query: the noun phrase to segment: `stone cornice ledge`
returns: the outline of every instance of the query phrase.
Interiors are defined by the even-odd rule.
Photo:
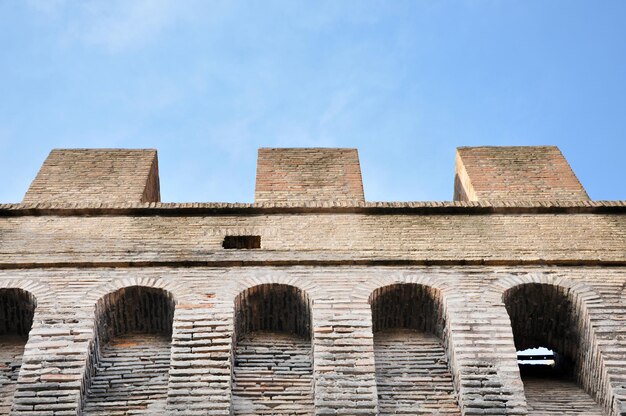
[[[388,215],[414,214],[443,215],[533,214],[571,214],[586,213],[609,214],[626,214],[626,200],[612,201],[536,201],[516,200],[516,201],[446,202],[361,202],[357,203],[333,202],[296,204],[282,203],[157,203],[71,203],[0,204],[0,216],[43,216],[47,215],[66,216],[124,216],[128,215],[145,216],[243,215],[287,214],[316,213],[322,214],[349,213]]]

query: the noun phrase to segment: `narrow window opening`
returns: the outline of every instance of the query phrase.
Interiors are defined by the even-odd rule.
[[[255,235],[231,235],[229,236],[225,236],[223,242],[222,247],[225,249],[261,249],[261,236]]]
[[[523,379],[532,377],[539,378],[545,378],[567,380],[574,381],[575,374],[574,363],[564,355],[545,347],[538,347],[536,348],[530,348],[517,352],[517,359],[521,375]]]
[[[554,367],[556,363],[557,359],[557,354],[553,351],[547,348],[543,347],[539,347],[537,348],[531,348],[517,352],[517,358],[519,366],[541,366]]]

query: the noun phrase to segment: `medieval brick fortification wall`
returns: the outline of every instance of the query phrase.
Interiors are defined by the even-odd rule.
[[[160,203],[155,151],[101,150],[54,150],[21,203],[0,205],[0,413],[19,415],[421,415],[626,415],[626,201],[591,201],[557,148],[459,148],[454,202],[364,202],[356,149],[260,149],[255,204]],[[542,345],[558,353],[555,370],[530,371],[518,365],[517,351]]]

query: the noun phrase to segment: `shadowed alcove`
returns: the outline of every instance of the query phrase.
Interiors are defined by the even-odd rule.
[[[235,328],[232,405],[234,415],[308,415],[313,414],[313,373],[311,331],[311,303],[305,292],[293,286],[282,284],[263,284],[245,290],[235,299]]]
[[[442,310],[442,300],[439,290],[419,284],[396,284],[376,289],[370,296],[374,337],[374,347],[379,410],[379,415],[392,415],[401,414],[412,415],[429,413],[459,415],[460,412],[445,349],[442,343],[444,335],[445,322]]]
[[[170,361],[170,347],[175,303],[171,293],[161,289],[139,286],[133,286],[120,289],[101,298],[96,305],[96,334],[93,344],[90,360],[91,365],[87,378],[88,387],[83,414],[93,415],[162,414],[165,409]]]
[[[581,342],[583,337],[586,317],[577,305],[571,292],[565,288],[548,284],[530,283],[516,286],[506,291],[503,298],[511,323],[520,366],[520,370],[530,415],[558,414],[603,415],[603,411],[593,398],[582,389],[581,366],[587,352]],[[542,351],[548,350],[547,360],[538,360],[534,362],[522,359],[527,354],[519,352],[540,347]]]
[[[36,301],[32,294],[24,290],[15,288],[0,289],[0,414],[9,414],[11,407],[21,366],[24,349],[32,326]]]

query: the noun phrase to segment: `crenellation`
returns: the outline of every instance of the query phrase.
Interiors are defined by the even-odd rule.
[[[589,197],[560,151],[556,146],[488,146],[484,147],[461,147],[457,149],[455,164],[454,201],[511,200],[526,198],[536,201],[552,200],[557,201],[589,201]]]
[[[50,153],[25,195],[23,203],[37,204],[42,203],[64,203],[69,204],[79,202],[94,204],[101,202],[160,202],[157,154],[156,150],[124,149],[54,149]]]
[[[350,204],[364,201],[364,197],[358,153],[356,149],[312,148],[261,148],[258,153],[255,195],[255,203],[297,202],[303,204],[314,202],[326,203],[333,202],[346,202]]]
[[[53,150],[21,204],[0,204],[0,413],[16,415],[381,415],[404,414],[479,415],[626,415],[626,201],[591,201],[556,147],[513,148],[459,148],[454,202],[365,202],[356,149],[260,149],[255,203],[159,203],[156,150]],[[528,347],[546,347],[554,350],[554,366],[531,369],[518,363],[518,352]]]

